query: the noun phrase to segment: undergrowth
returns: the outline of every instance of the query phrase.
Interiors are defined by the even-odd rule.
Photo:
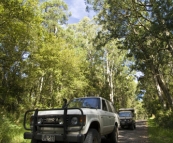
[[[0,114],[0,143],[30,143],[27,140],[23,139],[23,134],[25,130],[24,130],[22,122],[17,122],[12,118],[6,115]]]
[[[150,143],[173,143],[173,129],[165,128],[162,127],[158,125],[155,119],[149,119],[148,122],[148,129],[149,139]]]

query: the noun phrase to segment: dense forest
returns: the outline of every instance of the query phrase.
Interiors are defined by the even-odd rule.
[[[68,24],[68,19],[71,15],[67,5],[63,0],[46,0],[42,1],[32,0],[0,0],[0,76],[1,80],[0,85],[0,142],[7,143],[24,143],[23,136],[23,116],[26,110],[40,108],[61,108],[63,97],[69,100],[75,97],[90,96],[100,96],[112,101],[117,109],[123,107],[134,107],[137,111],[137,118],[143,118],[148,116],[154,116],[160,125],[164,127],[173,127],[172,123],[173,119],[173,52],[173,32],[171,32],[173,20],[173,0],[106,0],[85,0],[88,12],[94,10],[96,14],[92,20],[85,16],[79,23],[73,24]]]

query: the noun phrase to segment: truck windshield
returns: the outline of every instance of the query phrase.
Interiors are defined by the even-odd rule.
[[[119,116],[122,117],[131,117],[131,113],[129,112],[119,112]]]
[[[69,108],[89,108],[100,109],[100,102],[99,98],[76,98],[78,99],[73,99],[73,100],[69,102],[68,107]]]

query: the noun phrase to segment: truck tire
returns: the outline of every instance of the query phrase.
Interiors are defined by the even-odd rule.
[[[130,127],[131,130],[134,130],[135,129],[135,125],[133,123]]]
[[[38,143],[37,140],[33,139],[32,138],[31,143]]]
[[[100,135],[99,134],[97,130],[95,129],[89,129],[89,130],[86,136],[84,143],[100,143],[101,141]]]
[[[118,129],[115,125],[114,128],[112,132],[112,134],[111,132],[108,136],[110,141],[110,143],[118,143]]]

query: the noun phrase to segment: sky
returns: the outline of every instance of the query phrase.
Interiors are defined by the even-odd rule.
[[[70,24],[77,23],[81,20],[86,16],[92,19],[92,18],[94,14],[94,12],[89,12],[91,13],[86,12],[86,6],[84,0],[64,0],[64,1],[68,6],[68,8],[72,15],[69,19],[68,23]]]

